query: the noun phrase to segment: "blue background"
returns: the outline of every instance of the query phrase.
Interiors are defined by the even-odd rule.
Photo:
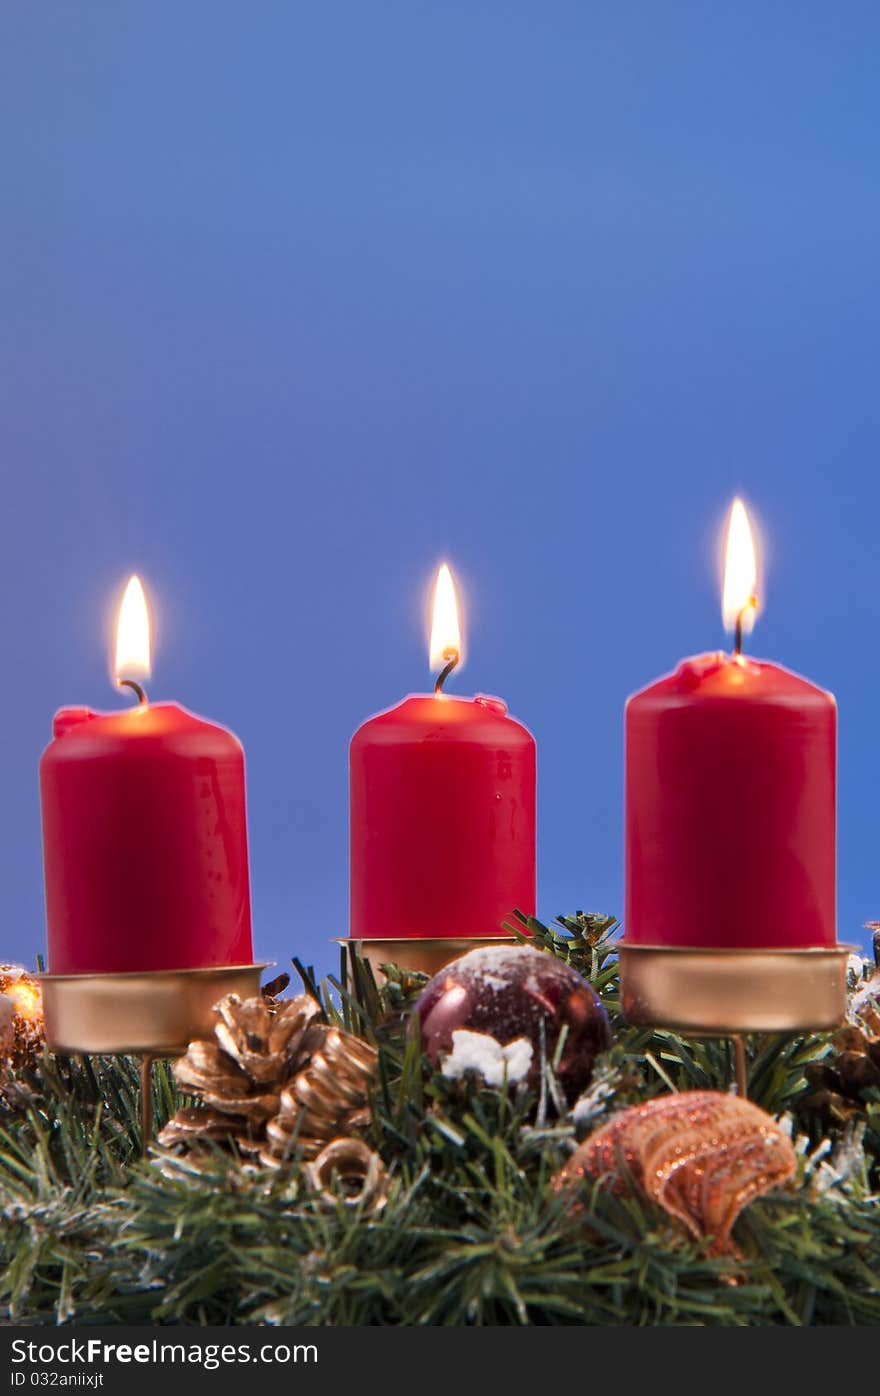
[[[766,605],[751,646],[835,690],[840,702],[840,935],[851,940],[880,908],[877,866],[878,425],[878,8],[871,4],[407,3],[8,3],[0,11],[0,494],[2,955],[31,959],[44,942],[36,762],[60,703],[116,704],[107,676],[110,615],[129,570],[142,572],[158,612],[153,697],[171,697],[236,729],[247,749],[257,951],[283,962],[292,951],[329,969],[328,938],[347,929],[347,739],[364,716],[427,684],[425,593],[439,559],[449,557],[466,591],[470,659],[455,690],[499,692],[539,738],[539,906],[545,917],[578,907],[619,912],[622,900],[621,716],[625,696],[690,653],[722,644],[716,540],[732,492],[742,489],[758,512],[767,546]]]

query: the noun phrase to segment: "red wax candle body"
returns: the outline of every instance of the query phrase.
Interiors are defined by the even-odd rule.
[[[50,972],[57,974],[168,970],[252,963],[252,953],[243,750],[234,735],[172,704],[155,704],[109,714],[97,714],[85,709],[65,709],[56,714],[53,740],[43,754],[40,767]]]
[[[718,653],[686,660],[671,674],[630,699],[626,708],[626,938],[632,944],[721,948],[797,948],[833,946],[836,942],[835,883],[836,708],[833,696],[780,667]]]
[[[530,732],[506,715],[506,705],[497,698],[411,695],[398,706],[367,721],[351,742],[351,935],[356,938],[432,937],[487,937],[503,933],[501,924],[515,908],[534,914],[536,890],[536,746]]]

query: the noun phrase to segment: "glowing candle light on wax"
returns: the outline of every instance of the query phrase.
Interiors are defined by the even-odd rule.
[[[509,715],[502,699],[481,695],[466,699],[448,694],[446,685],[464,657],[455,586],[448,566],[440,567],[435,587],[429,651],[431,667],[437,674],[433,693],[409,695],[399,705],[370,719],[354,734],[350,754],[351,936],[372,956],[432,971],[471,945],[505,938],[502,924],[516,908],[532,915],[536,896],[536,747],[532,735]]]
[[[88,1022],[79,1017],[73,1035],[100,1040],[102,1029],[95,1007],[100,991],[112,1003],[127,1002],[127,1023],[115,1011],[106,1026],[109,1039],[121,1035],[132,1050],[140,1046],[134,1008],[143,1015],[147,997],[155,1004],[161,975],[169,1000],[164,1027],[177,1042],[200,990],[180,975],[199,975],[215,1002],[227,989],[209,986],[229,976],[250,983],[260,972],[253,966],[243,749],[234,735],[170,702],[149,702],[144,686],[151,673],[149,613],[139,578],[131,577],[120,606],[115,647],[115,683],[138,699],[135,707],[102,714],[80,706],[56,712],[53,737],[40,764],[49,972],[45,979],[47,1023],[70,1049],[71,1026],[62,1010],[73,1001],[90,1005]],[[147,1010],[146,1036],[155,1035],[155,1015]]]
[[[819,1027],[836,1023],[843,1012],[846,950],[836,944],[836,704],[832,695],[782,667],[743,654],[744,639],[753,629],[759,605],[757,555],[746,508],[738,498],[731,509],[727,530],[722,608],[724,624],[733,637],[733,652],[715,652],[683,660],[675,671],[629,699],[626,708],[626,910],[621,962],[624,1010],[632,1020],[717,1030]]]

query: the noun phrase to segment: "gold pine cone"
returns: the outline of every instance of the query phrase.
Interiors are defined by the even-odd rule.
[[[158,1145],[197,1156],[209,1142],[232,1143],[241,1154],[272,1168],[280,1168],[296,1153],[313,1159],[330,1140],[369,1124],[367,1098],[377,1059],[375,1048],[350,1034],[317,1021],[321,1008],[311,996],[304,994],[290,1000],[229,995],[216,1006],[217,1021],[213,1040],[194,1040],[172,1068],[177,1085],[200,1103],[180,1108],[158,1135]]]
[[[167,1147],[180,1144],[190,1146],[207,1139],[233,1139],[243,1146],[262,1137],[266,1123],[279,1109],[281,1091],[310,1053],[310,1037],[320,1028],[314,1021],[321,1009],[308,994],[274,1005],[258,996],[244,1000],[232,993],[218,1003],[214,1040],[191,1041],[184,1056],[175,1061],[172,1068],[178,1087],[201,1102],[201,1107],[182,1107],[160,1132],[158,1142]]]
[[[693,1237],[710,1239],[713,1254],[737,1253],[729,1235],[739,1214],[750,1201],[791,1178],[796,1170],[796,1156],[790,1140],[771,1116],[747,1100],[717,1091],[693,1091],[659,1097],[624,1110],[586,1139],[554,1178],[553,1187],[560,1192],[572,1191],[585,1177],[604,1181],[616,1191],[624,1191],[629,1175],[645,1196],[683,1224]]]
[[[799,1106],[808,1115],[816,1115],[826,1129],[840,1126],[865,1115],[880,1085],[880,968],[875,968],[871,976],[854,978],[847,997],[847,1023],[832,1036],[833,1053],[806,1066],[805,1074],[812,1089]],[[875,935],[875,944],[880,948],[879,923],[867,923]]]
[[[296,1150],[307,1159],[314,1159],[328,1142],[339,1136],[353,1133],[369,1124],[368,1092],[376,1071],[377,1051],[370,1044],[337,1028],[322,1027],[323,1037],[308,1061],[281,1093],[278,1112],[266,1125],[266,1145],[260,1150],[260,1159],[268,1167],[279,1167]]]

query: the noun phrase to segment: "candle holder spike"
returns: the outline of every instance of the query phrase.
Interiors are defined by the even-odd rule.
[[[152,1081],[152,1069],[154,1062],[158,1059],[154,1054],[144,1053],[140,1060],[140,1099],[141,1121],[141,1155],[145,1157],[153,1132]]]
[[[731,1036],[734,1052],[734,1077],[739,1097],[743,1099],[747,1099],[748,1087],[748,1071],[745,1042],[742,1034],[738,1033]]]

